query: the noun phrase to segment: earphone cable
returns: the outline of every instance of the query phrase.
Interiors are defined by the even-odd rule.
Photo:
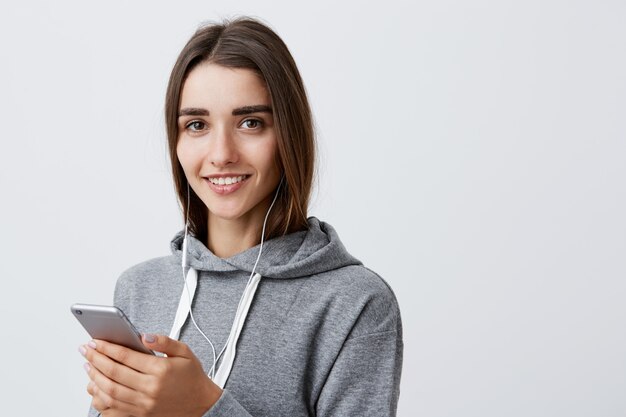
[[[198,331],[207,341],[211,346],[213,358],[213,363],[208,373],[212,380],[215,378],[216,366],[222,355],[225,351],[233,335],[229,334],[225,344],[217,356],[215,347],[209,338],[199,327],[193,315],[191,293],[188,286],[185,271],[187,252],[188,220],[190,201],[190,186],[187,182],[187,203],[185,219],[185,230],[183,244],[183,250],[181,266],[182,266],[182,275],[187,295],[189,306],[189,312],[191,320],[194,326]],[[262,254],[265,237],[266,224],[270,213],[277,199],[284,177],[282,177],[271,204],[265,216],[263,224],[259,251],[251,273],[237,307],[238,312],[240,309],[245,295],[253,280],[258,263]]]
[[[262,253],[265,235],[266,224],[270,213],[277,199],[281,185],[282,185],[284,177],[281,177],[281,180],[279,184],[275,194],[272,202],[265,216],[264,222],[263,222],[261,239],[259,252],[246,286],[246,290],[251,283],[254,275],[259,261]],[[215,361],[211,370],[214,375],[216,365],[219,360],[227,347],[231,337],[230,333],[226,342],[217,357],[217,361]],[[241,297],[238,304],[237,311],[239,311],[244,298],[245,290]]]

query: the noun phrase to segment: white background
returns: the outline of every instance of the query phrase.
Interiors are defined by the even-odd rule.
[[[81,416],[88,412],[87,379],[76,347],[88,339],[68,310],[73,302],[110,303],[116,278],[124,269],[143,260],[168,253],[169,240],[182,224],[172,188],[166,152],[162,110],[167,79],[177,54],[201,21],[243,14],[261,17],[285,40],[301,69],[315,114],[321,152],[319,183],[311,213],[334,225],[350,251],[387,280],[397,294],[403,316],[405,349],[399,416],[563,416],[626,417],[626,4],[622,1],[470,1],[299,2],[219,1],[189,2],[14,2],[0,7],[0,196],[0,309],[2,324],[0,387],[3,415]]]

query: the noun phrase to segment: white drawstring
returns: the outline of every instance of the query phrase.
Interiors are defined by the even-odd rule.
[[[261,278],[261,274],[255,274],[252,279],[246,287],[240,301],[231,330],[226,343],[217,359],[224,354],[224,357],[220,365],[215,373],[216,360],[208,373],[209,377],[221,388],[225,388],[224,387],[232,369],[236,353],[236,346],[241,332]],[[190,311],[189,306],[189,300],[194,297],[197,286],[197,272],[194,268],[190,268],[187,275],[188,291],[183,290],[174,323],[170,333],[170,338],[178,339],[182,328]],[[198,328],[202,335],[212,344],[206,335]]]

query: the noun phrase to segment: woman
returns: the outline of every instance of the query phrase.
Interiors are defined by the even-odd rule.
[[[166,94],[166,121],[173,176],[187,227],[173,238],[171,256],[149,260],[124,272],[116,285],[115,302],[142,333],[145,346],[166,356],[151,356],[100,340],[81,346],[90,380],[87,389],[93,400],[90,415],[115,416],[395,416],[402,360],[402,340],[400,315],[395,297],[385,282],[346,251],[332,226],[306,215],[314,169],[314,137],[310,109],[300,74],[285,44],[271,29],[253,19],[243,18],[199,29],[183,49],[173,69]]]

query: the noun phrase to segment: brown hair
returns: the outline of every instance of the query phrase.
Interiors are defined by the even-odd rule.
[[[209,62],[226,67],[252,69],[265,81],[270,96],[276,130],[279,166],[283,169],[284,178],[276,203],[269,216],[266,231],[267,239],[307,228],[307,211],[313,181],[315,154],[315,139],[311,112],[303,82],[296,65],[287,47],[273,30],[254,19],[244,17],[218,24],[212,24],[199,28],[182,50],[171,72],[166,95],[165,114],[169,151],[175,188],[184,214],[188,208],[190,232],[200,240],[207,244],[208,222],[207,207],[189,186],[190,202],[187,208],[187,197],[188,183],[177,155],[176,149],[179,136],[178,117],[182,89],[187,76],[200,63]]]

